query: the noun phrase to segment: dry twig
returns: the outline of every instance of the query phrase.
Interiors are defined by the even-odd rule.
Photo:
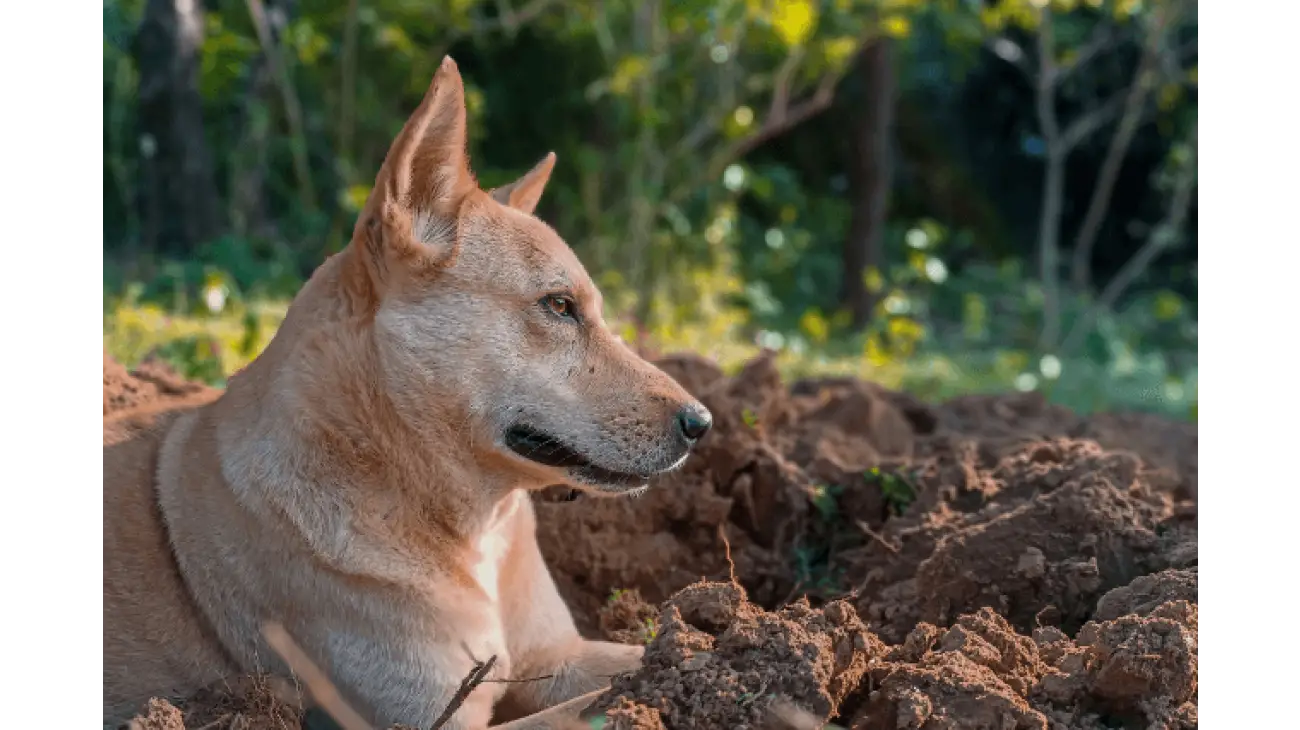
[[[898,546],[885,539],[881,534],[874,530],[866,523],[860,520],[855,520],[855,524],[863,533],[872,538],[890,552],[897,555],[900,551]]]
[[[318,666],[308,657],[280,624],[269,622],[263,626],[262,633],[270,646],[307,687],[310,694],[325,712],[345,730],[374,730],[371,726],[345,702],[335,686]]]
[[[738,585],[734,561],[732,559],[730,542],[726,534],[725,523],[718,524],[718,533],[724,545],[725,555],[729,568],[729,574],[730,582],[734,585]]]
[[[493,655],[484,662],[477,662],[464,679],[444,710],[431,727],[431,730],[438,730],[446,725],[451,719],[471,692],[479,685],[485,682],[487,676],[493,668],[497,659],[497,655]]]

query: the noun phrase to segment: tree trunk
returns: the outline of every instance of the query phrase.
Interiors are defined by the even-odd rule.
[[[104,193],[104,175],[100,171],[104,167],[104,0],[95,0],[95,201]],[[95,210],[95,326],[102,328],[104,320],[104,219],[101,205],[96,205]]]
[[[841,305],[850,312],[854,329],[861,329],[871,320],[875,294],[866,286],[866,272],[872,268],[881,269],[886,210],[893,172],[890,155],[895,104],[895,82],[891,43],[888,38],[880,38],[864,48],[857,58],[857,69],[864,86],[864,102],[859,111],[851,144],[853,157],[849,170],[852,201],[850,228],[843,250],[843,280],[841,290]]]
[[[276,237],[276,228],[268,210],[267,174],[270,167],[270,143],[272,136],[272,111],[276,87],[270,59],[263,52],[250,63],[247,75],[246,99],[241,119],[240,133],[241,141],[234,152],[236,156],[232,163],[230,191],[231,200],[230,211],[233,229],[240,234],[271,238]],[[294,11],[294,0],[265,0],[265,13],[272,42],[276,47]]]
[[[1039,339],[1039,348],[1049,352],[1055,349],[1060,331],[1060,253],[1059,238],[1060,220],[1064,205],[1066,153],[1049,143],[1044,178],[1044,187],[1042,207],[1040,211],[1038,253],[1039,275],[1043,291],[1043,325]]]
[[[148,0],[134,46],[139,78],[138,94],[142,181],[140,199],[143,244],[147,250],[179,256],[190,255],[197,245],[215,236],[219,230],[217,195],[212,165],[204,130],[199,82],[200,49],[203,39],[203,10],[199,0]]]
[[[104,175],[99,172],[104,167],[104,103],[105,99],[104,90],[104,0],[95,0],[95,200],[104,192]],[[95,206],[95,277],[99,280],[99,268],[100,252],[104,244],[104,223],[99,205]]]

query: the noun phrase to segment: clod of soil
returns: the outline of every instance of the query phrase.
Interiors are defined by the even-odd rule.
[[[154,698],[149,701],[142,715],[136,717],[128,723],[128,730],[185,730],[184,717],[180,710],[165,700]]]
[[[657,635],[659,626],[659,608],[645,602],[636,589],[625,591],[618,591],[613,594],[599,613],[600,632],[607,640],[629,644],[648,644]]]
[[[859,686],[872,664],[883,655],[884,647],[864,626],[849,603],[840,600],[816,610],[803,600],[769,613],[749,601],[742,587],[735,584],[700,582],[687,587],[665,602],[660,614],[658,634],[647,650],[642,669],[619,677],[595,705],[612,710],[616,725],[630,729],[699,727],[758,728],[770,722],[774,702],[787,701],[824,720],[835,715],[844,699]]]
[[[1092,619],[1099,621],[1111,620],[1128,615],[1147,616],[1164,604],[1176,601],[1185,601],[1193,605],[1197,602],[1198,569],[1193,567],[1186,570],[1172,569],[1137,578],[1128,585],[1109,591],[1098,603]]]
[[[664,602],[659,633],[648,648],[644,668],[618,678],[595,706],[606,710],[609,726],[633,730],[726,727],[780,727],[780,703],[789,702],[820,724],[832,719],[851,730],[956,730],[1077,728],[1087,730],[1115,727],[1191,728],[1196,726],[1196,606],[1174,595],[1195,590],[1195,571],[1168,571],[1157,579],[1141,578],[1102,597],[1102,604],[1119,608],[1135,596],[1158,597],[1136,603],[1145,611],[1086,623],[1073,640],[1057,628],[1041,628],[1026,637],[990,607],[959,617],[947,630],[925,622],[916,626],[899,646],[888,647],[869,631],[845,601],[835,601],[818,611],[802,601],[771,613],[749,602],[739,585],[697,582]]]

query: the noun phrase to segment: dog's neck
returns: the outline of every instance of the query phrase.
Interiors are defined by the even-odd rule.
[[[369,318],[349,304],[352,248],[324,263],[296,298],[283,325],[264,353],[233,379],[216,407],[222,412],[220,442],[223,469],[238,499],[270,501],[302,534],[315,553],[348,572],[407,574],[404,569],[385,570],[393,561],[449,563],[489,527],[499,504],[519,488],[504,470],[490,468],[471,448],[449,448],[465,415],[447,411],[423,413],[418,422],[395,406],[387,391]]]

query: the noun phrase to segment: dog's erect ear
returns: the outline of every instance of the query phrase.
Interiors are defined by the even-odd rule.
[[[494,189],[491,193],[492,197],[500,203],[527,213],[532,214],[541,198],[554,166],[556,159],[555,152],[549,152],[537,165],[513,183]]]
[[[411,238],[436,249],[453,243],[457,214],[461,203],[478,186],[468,166],[466,113],[463,82],[456,65],[449,56],[442,61],[421,103],[406,123],[391,146],[378,176],[371,204],[388,229],[400,219],[403,228],[409,220]]]

